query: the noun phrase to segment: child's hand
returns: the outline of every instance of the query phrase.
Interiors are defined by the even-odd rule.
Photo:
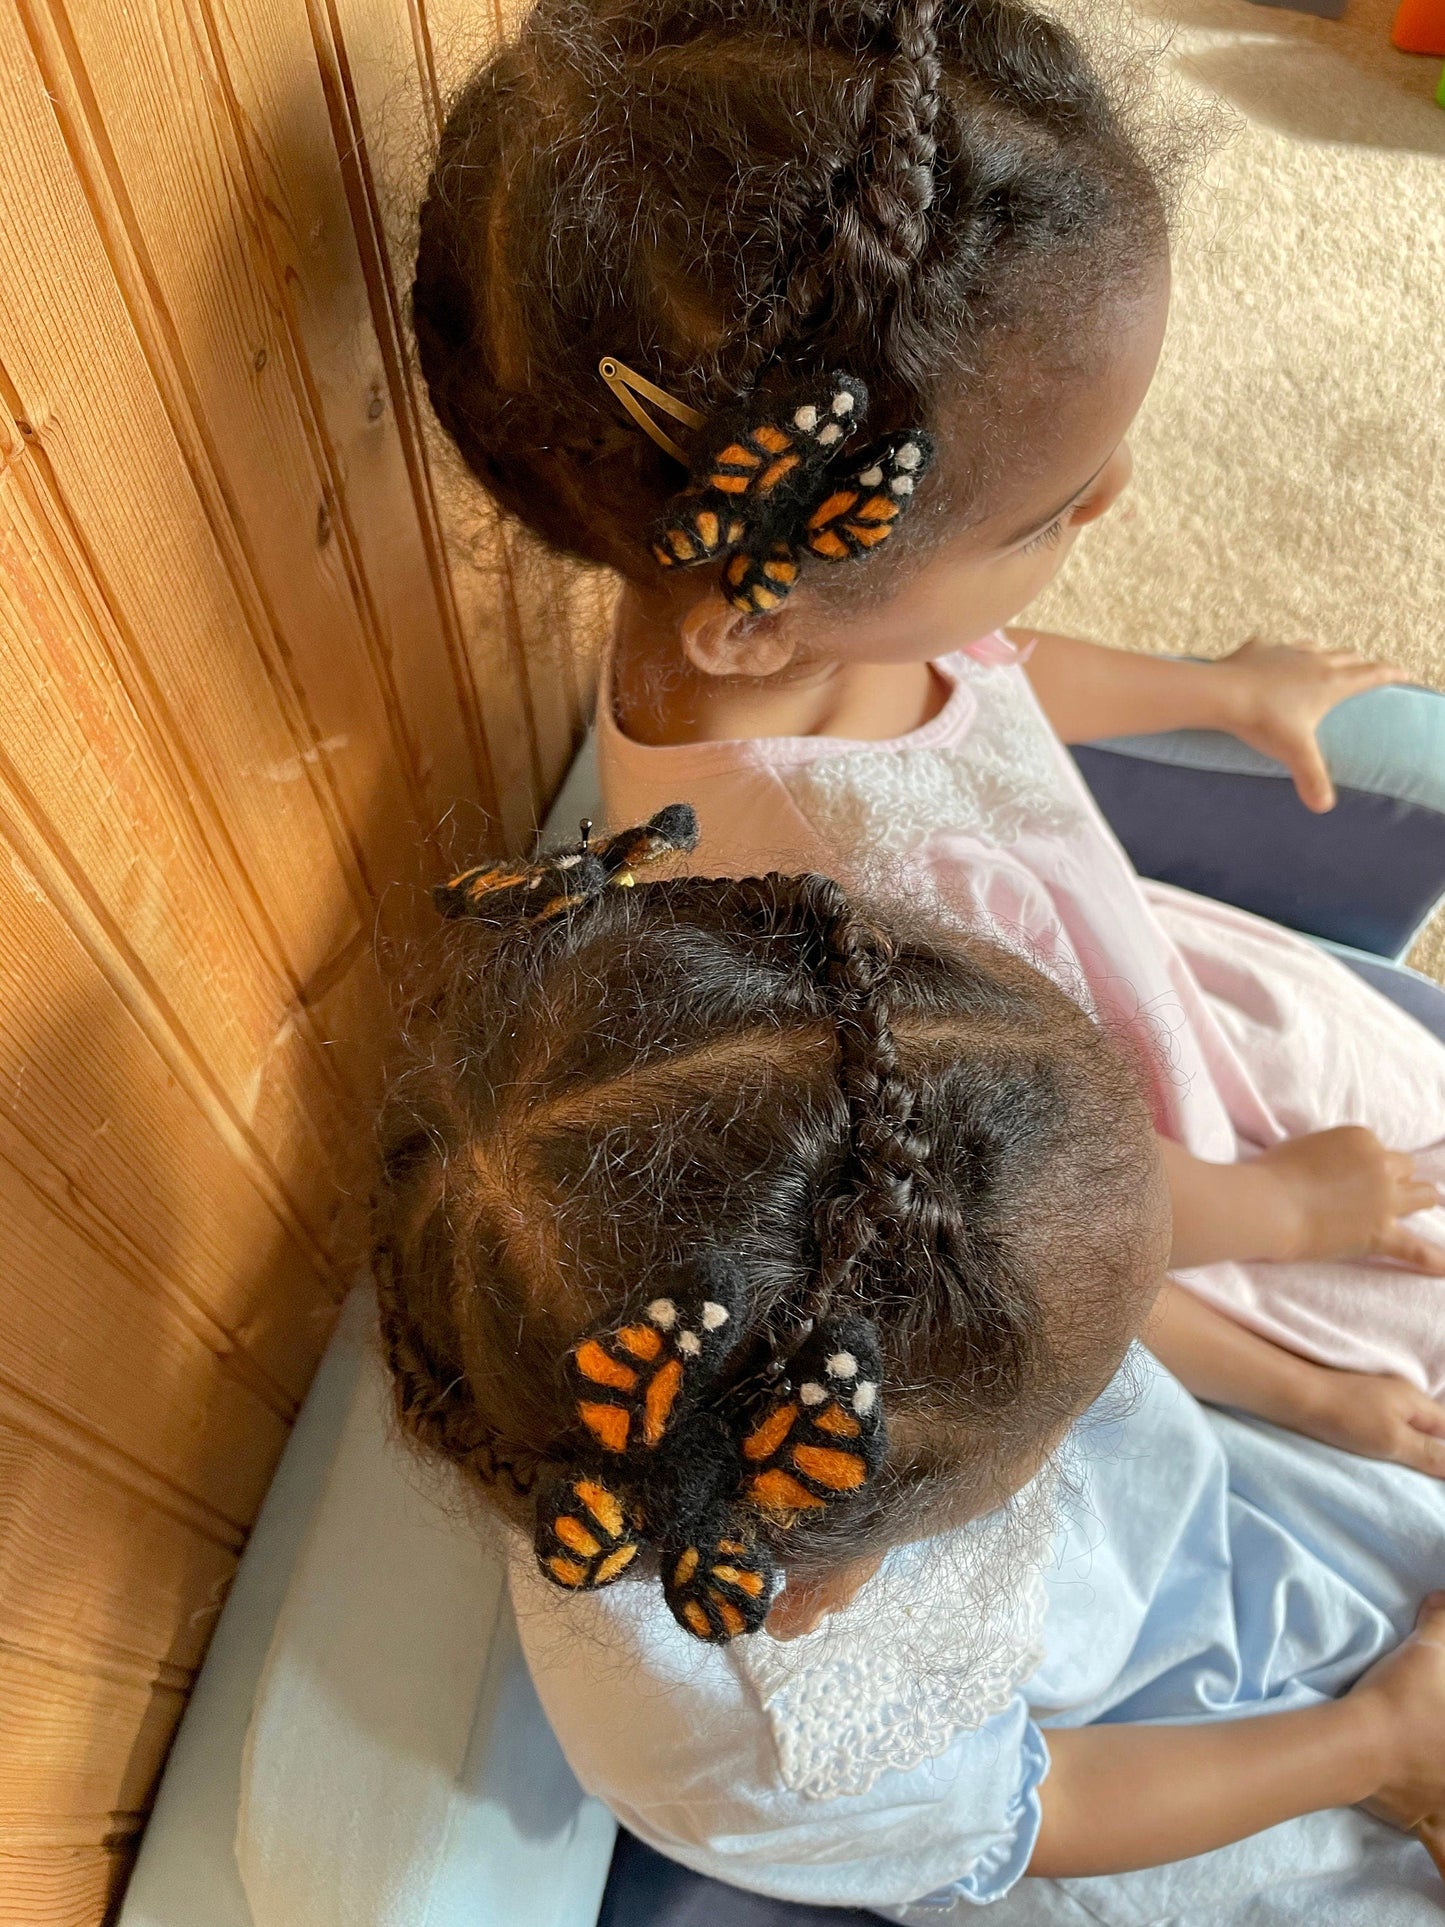
[[[1330,1445],[1367,1457],[1403,1464],[1439,1478],[1445,1478],[1445,1407],[1402,1378],[1353,1372],[1321,1366],[1311,1372],[1309,1397],[1289,1417],[1290,1428]]]
[[[1428,1594],[1419,1610],[1414,1631],[1400,1645],[1370,1668],[1350,1691],[1351,1702],[1365,1703],[1377,1726],[1385,1781],[1376,1794],[1364,1803],[1366,1810],[1392,1825],[1417,1834],[1441,1872],[1445,1875],[1445,1591]]]
[[[1270,1255],[1280,1260],[1385,1258],[1414,1271],[1445,1278],[1445,1249],[1409,1228],[1401,1220],[1443,1201],[1438,1187],[1418,1176],[1411,1154],[1387,1150],[1368,1129],[1348,1125],[1290,1140],[1263,1154],[1253,1165],[1254,1172],[1278,1185],[1280,1244]]]
[[[1229,677],[1228,729],[1244,742],[1288,768],[1302,802],[1313,812],[1326,812],[1335,805],[1335,790],[1315,735],[1325,715],[1342,700],[1372,688],[1409,680],[1407,672],[1396,666],[1368,661],[1343,651],[1324,651],[1309,643],[1278,647],[1252,638],[1221,661],[1220,672]]]

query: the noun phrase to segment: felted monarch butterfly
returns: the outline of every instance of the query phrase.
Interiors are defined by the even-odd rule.
[[[545,856],[530,866],[503,859],[486,862],[461,872],[433,892],[437,908],[447,919],[472,918],[499,925],[518,921],[539,926],[590,901],[609,885],[627,887],[635,883],[635,869],[668,856],[691,851],[699,840],[696,813],[686,804],[673,804],[659,812],[647,822],[591,844],[590,825],[584,824],[580,846]]]
[[[813,489],[816,475],[861,420],[868,404],[865,385],[843,374],[831,374],[806,382],[776,397],[756,398],[746,411],[726,416],[716,425],[688,490],[674,500],[652,538],[652,551],[661,568],[697,567],[729,549],[751,544],[763,549],[772,535],[781,536]]]
[[[934,454],[933,440],[919,430],[894,439],[874,451],[850,480],[833,490],[805,517],[804,538],[808,552],[826,561],[840,561],[877,548],[891,536],[919,481],[930,465]]]
[[[789,1387],[745,1433],[740,1443],[745,1469],[740,1496],[744,1501],[780,1523],[856,1495],[878,1471],[887,1445],[880,1401],[881,1361],[875,1328],[861,1316],[819,1326],[799,1350],[789,1368]]]

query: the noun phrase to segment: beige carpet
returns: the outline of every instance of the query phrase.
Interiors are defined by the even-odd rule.
[[[1168,80],[1195,100],[1218,96],[1233,112],[1227,140],[1204,158],[1186,200],[1177,247],[1175,302],[1161,370],[1132,438],[1137,472],[1129,497],[1082,540],[1062,578],[1029,611],[1030,621],[1138,648],[1218,654],[1254,632],[1279,641],[1305,636],[1403,662],[1420,680],[1445,689],[1445,111],[1432,102],[1441,62],[1397,54],[1387,43],[1395,0],[1351,0],[1345,20],[1329,22],[1243,0],[1184,0],[1151,16],[1174,24],[1163,63]],[[1414,961],[1445,980],[1445,919],[1423,942]]]

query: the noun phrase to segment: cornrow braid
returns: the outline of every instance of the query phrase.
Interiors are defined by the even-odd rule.
[[[903,282],[925,255],[932,233],[931,213],[936,199],[937,124],[940,108],[938,89],[942,67],[937,38],[939,0],[900,0],[889,21],[890,51],[875,88],[870,140],[865,154],[860,200],[872,227],[881,242],[887,267]]]

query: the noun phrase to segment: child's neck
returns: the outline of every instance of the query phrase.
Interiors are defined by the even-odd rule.
[[[721,678],[698,671],[682,655],[672,633],[663,638],[631,596],[624,594],[619,608],[612,671],[614,718],[625,736],[645,745],[660,746],[779,737],[831,736],[853,740],[886,740],[909,733],[935,717],[948,699],[949,687],[930,663],[920,662],[893,664],[829,661],[763,678]]]

